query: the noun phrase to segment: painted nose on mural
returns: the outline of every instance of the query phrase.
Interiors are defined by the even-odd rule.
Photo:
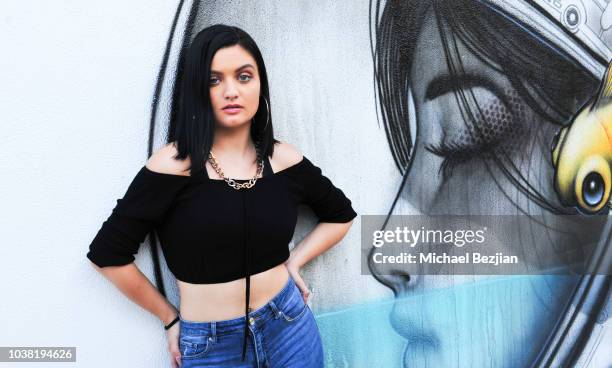
[[[409,275],[406,271],[399,269],[394,269],[382,271],[378,265],[373,260],[373,253],[376,248],[372,247],[369,252],[368,257],[368,267],[374,278],[381,283],[392,290],[396,298],[404,294],[411,289],[415,287],[420,279],[420,276],[416,275]]]

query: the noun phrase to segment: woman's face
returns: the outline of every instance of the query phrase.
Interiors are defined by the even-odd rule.
[[[409,82],[414,100],[417,134],[413,160],[402,197],[424,214],[477,215],[520,215],[519,209],[533,215],[543,215],[545,211],[511,182],[491,160],[484,160],[495,150],[505,156],[516,168],[514,175],[522,175],[549,203],[560,206],[553,188],[553,170],[550,160],[550,147],[558,126],[536,114],[513,88],[506,76],[481,61],[457,38],[458,48],[465,74],[458,84],[468,97],[472,92],[481,111],[475,118],[477,129],[466,122],[454,90],[435,16],[429,12],[418,40]],[[394,289],[397,297],[391,316],[393,328],[406,339],[403,362],[407,366],[485,366],[489,364],[504,366],[524,366],[551,329],[573,287],[573,279],[553,278],[510,277],[498,284],[473,282],[478,277],[457,275],[437,276],[412,275],[409,283],[398,269],[396,276],[380,275],[386,284]],[[532,238],[528,246],[547,247],[562,245],[565,240],[560,233],[531,223],[525,230]],[[563,226],[552,217],[547,225],[558,228]],[[519,352],[513,352],[508,346],[526,346]]]
[[[259,107],[260,85],[259,73],[255,60],[248,51],[239,45],[235,45],[219,49],[215,54],[211,64],[210,93],[211,103],[217,126],[223,128],[233,128],[249,123]],[[236,104],[241,106],[234,109],[223,109],[229,104]]]

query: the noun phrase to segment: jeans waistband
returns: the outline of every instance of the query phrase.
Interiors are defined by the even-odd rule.
[[[179,314],[180,322],[180,328],[184,333],[201,334],[212,336],[232,332],[243,332],[246,316],[226,320],[201,322],[185,320]],[[249,313],[249,317],[253,319],[252,322],[258,324],[270,318],[278,318],[282,306],[286,299],[290,297],[292,292],[297,285],[289,273],[288,279],[284,287],[269,301],[264,305],[257,309]]]

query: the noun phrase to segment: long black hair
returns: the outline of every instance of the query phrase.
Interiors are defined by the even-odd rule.
[[[272,156],[274,143],[279,141],[274,139],[267,73],[261,52],[254,40],[248,33],[238,27],[222,24],[214,24],[199,31],[195,36],[186,50],[181,54],[174,84],[170,122],[167,142],[176,142],[178,153],[175,158],[182,159],[190,157],[191,163],[191,176],[202,175],[205,169],[205,163],[214,139],[215,122],[210,100],[209,86],[211,63],[216,52],[221,48],[239,45],[252,55],[256,62],[259,73],[260,85],[260,103],[250,130],[252,140],[258,145],[261,155]]]

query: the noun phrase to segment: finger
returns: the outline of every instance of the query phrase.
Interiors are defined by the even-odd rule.
[[[308,288],[300,275],[299,274],[294,277],[294,280],[299,289],[302,294],[306,291],[308,290]]]
[[[173,368],[177,368],[176,360],[173,354],[171,354],[170,357],[171,358],[170,361],[170,366]]]
[[[180,367],[181,365],[181,359],[180,361],[181,356],[180,352],[178,348],[179,347],[174,344],[172,344],[169,349],[170,354],[171,358],[171,364],[173,368]]]
[[[309,296],[310,298],[310,291],[305,291],[307,292],[302,293],[304,301],[304,303],[307,303],[308,301]]]
[[[306,304],[311,293],[310,291],[303,280],[300,278],[298,286],[302,295],[305,304]]]
[[[171,356],[171,364],[173,368],[176,368],[181,366],[181,358],[180,353],[173,353]]]
[[[310,288],[308,296],[308,300],[310,301],[312,300],[314,295],[315,295],[314,290],[314,288]]]

